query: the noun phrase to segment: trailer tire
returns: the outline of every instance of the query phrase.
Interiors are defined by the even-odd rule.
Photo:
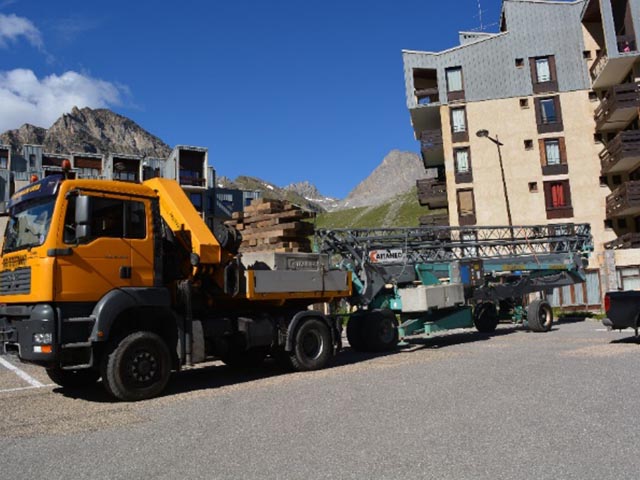
[[[64,388],[80,388],[89,386],[94,384],[98,381],[100,374],[97,370],[91,369],[69,370],[64,370],[58,367],[47,368],[46,373],[53,382]]]
[[[329,362],[333,352],[331,333],[326,323],[320,319],[314,318],[309,318],[300,324],[296,331],[294,339],[293,350],[289,354],[291,364],[294,370],[299,371],[305,371],[321,369]]]
[[[112,346],[103,359],[102,378],[106,391],[120,400],[129,401],[138,401],[154,397],[161,393],[168,382],[171,371],[171,355],[165,342],[160,336],[152,332],[144,331],[129,334]]]
[[[473,318],[474,324],[479,333],[494,333],[499,322],[499,316],[495,304],[491,302],[483,302],[476,305],[473,312]]]
[[[397,347],[399,337],[397,321],[395,314],[390,310],[375,310],[370,312],[367,316],[366,324],[362,328],[362,335],[365,341],[366,349],[373,352],[381,352],[393,350]]]
[[[553,313],[552,308],[548,301],[537,299],[530,303],[527,309],[527,321],[530,330],[536,332],[546,332],[551,329],[553,322]]]
[[[360,351],[362,352],[366,350],[365,343],[363,336],[363,332],[366,321],[362,312],[357,312],[349,317],[346,330],[347,339],[351,348],[356,351]]]

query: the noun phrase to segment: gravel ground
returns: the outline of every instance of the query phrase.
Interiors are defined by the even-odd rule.
[[[544,335],[503,326],[492,336],[460,331],[417,341],[408,349],[386,356],[368,356],[346,350],[337,357],[333,368],[315,372],[283,374],[270,362],[251,374],[236,374],[218,363],[176,374],[165,397],[134,404],[112,403],[98,386],[82,391],[67,391],[54,387],[6,391],[30,385],[0,365],[0,437],[2,478],[190,478],[220,478],[293,479],[332,478],[511,479],[515,478],[564,479],[638,478],[635,441],[640,439],[632,417],[640,388],[635,378],[640,349],[631,332],[607,332],[596,322],[564,323]],[[42,369],[17,364],[41,383],[51,383]]]

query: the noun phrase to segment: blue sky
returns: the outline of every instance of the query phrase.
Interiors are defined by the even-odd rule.
[[[391,149],[418,151],[406,109],[401,49],[440,51],[457,44],[457,31],[479,28],[478,0],[443,2],[408,0],[380,1],[342,0],[307,1],[297,0],[196,1],[164,2],[111,0],[107,2],[0,0],[0,131],[29,122],[46,127],[72,105],[110,108],[130,118],[168,143],[209,146],[211,163],[220,175],[232,177],[243,174],[260,177],[280,186],[306,179],[316,184],[323,194],[342,198],[371,172]],[[496,31],[500,8],[500,0],[481,0],[484,24],[493,24],[487,30]]]

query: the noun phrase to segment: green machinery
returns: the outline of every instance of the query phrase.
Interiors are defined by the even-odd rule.
[[[349,303],[357,309],[349,315],[347,326],[348,340],[354,349],[366,351],[381,351],[393,348],[407,336],[475,326],[479,332],[494,332],[500,319],[505,318],[539,332],[550,331],[553,321],[552,309],[545,296],[555,288],[585,282],[584,268],[593,249],[589,224],[553,224],[549,225],[496,227],[440,227],[353,229],[325,229],[315,232],[319,252],[327,254],[342,268],[352,272],[354,291]],[[527,304],[528,293],[541,292],[542,298]]]

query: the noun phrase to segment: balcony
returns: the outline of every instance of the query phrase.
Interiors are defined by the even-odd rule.
[[[611,57],[604,50],[598,54],[590,68],[590,73],[592,81],[592,88],[597,89],[606,88],[622,82],[632,66],[640,55],[637,49],[635,38],[623,36],[618,38],[618,42],[619,54]]]
[[[640,164],[640,130],[621,131],[599,154],[601,161],[602,174],[626,172],[629,172],[637,168]]]
[[[444,155],[442,133],[441,129],[435,130],[425,130],[421,132],[420,137],[422,158],[425,168],[430,168],[442,165],[444,164]]]
[[[444,208],[448,206],[447,197],[446,182],[436,179],[422,179],[416,181],[419,202],[421,206],[426,206],[430,209]]]
[[[640,85],[637,83],[626,83],[628,84],[617,85],[608,90],[595,112],[596,129],[600,131],[611,131],[620,130],[626,127],[638,114],[638,109],[640,106]]]
[[[623,235],[612,241],[608,242],[604,244],[604,248],[608,250],[627,249],[640,248],[640,233],[635,233],[631,232]]]
[[[446,212],[442,214],[438,214],[426,215],[420,216],[419,221],[421,226],[449,226],[449,216]]]
[[[606,214],[607,218],[616,217],[638,215],[640,214],[640,181],[630,181],[622,184],[609,195],[606,199]]]

